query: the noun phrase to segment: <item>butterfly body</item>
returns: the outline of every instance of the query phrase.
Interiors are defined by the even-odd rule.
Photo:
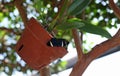
[[[51,38],[50,42],[49,40],[47,44],[47,45],[51,47],[65,47],[66,48],[68,46],[69,42],[67,40],[63,39]]]

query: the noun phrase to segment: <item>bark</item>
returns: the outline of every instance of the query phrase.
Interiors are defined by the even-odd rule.
[[[81,33],[77,31],[79,30],[75,29],[73,29],[72,31],[75,44],[78,56],[79,60],[81,58],[83,54],[82,47],[82,35],[80,36],[79,34]]]
[[[40,70],[40,76],[51,76],[51,75],[50,71],[49,66],[47,66],[43,68]]]
[[[25,7],[23,5],[23,0],[14,0],[14,4],[17,8],[19,12],[22,19],[22,22],[23,20],[25,27],[27,24],[28,18],[27,17],[27,13]]]
[[[109,0],[109,5],[111,9],[113,9],[115,15],[120,19],[120,8],[115,4],[113,0]]]

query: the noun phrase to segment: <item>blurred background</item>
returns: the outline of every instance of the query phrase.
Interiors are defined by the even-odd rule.
[[[77,60],[77,56],[74,42],[73,37],[71,31],[72,28],[77,28],[80,33],[82,32],[83,36],[83,45],[82,45],[84,53],[88,53],[94,46],[108,39],[115,34],[118,30],[120,26],[120,24],[119,26],[120,21],[113,13],[113,11],[109,8],[108,4],[108,0],[95,0],[86,2],[84,3],[87,3],[82,5],[82,1],[80,6],[76,6],[77,7],[82,7],[80,8],[75,8],[75,5],[77,5],[75,0],[71,3],[72,0],[23,0],[23,4],[22,5],[26,10],[27,16],[29,20],[32,17],[36,18],[43,26],[46,30],[52,34],[57,38],[62,38],[66,39],[70,42],[68,46],[68,49],[69,53],[61,59],[59,59],[50,64],[50,66],[51,72],[53,76],[67,76],[71,73],[71,69]],[[31,69],[18,55],[15,51],[14,48],[23,31],[25,27],[21,17],[18,10],[15,6],[14,4],[14,0],[0,0],[0,76],[39,76],[39,72],[36,70]],[[96,76],[100,75],[105,76],[107,75],[112,76],[119,76],[120,74],[117,69],[119,69],[120,71],[120,62],[118,59],[120,53],[119,51],[120,47],[118,46],[112,49],[111,49],[106,53],[92,62],[86,70],[83,76]],[[117,5],[120,6],[120,1],[118,0],[114,0]],[[91,26],[85,26],[87,25],[85,24],[89,25]],[[67,25],[70,25],[71,27],[67,26]],[[74,15],[74,18],[70,18],[73,17]],[[66,26],[65,28],[64,25],[66,25]],[[85,23],[88,22],[90,23]]]

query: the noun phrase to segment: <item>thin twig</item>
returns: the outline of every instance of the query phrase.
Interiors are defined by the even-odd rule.
[[[0,30],[3,30],[8,32],[11,33],[18,35],[22,34],[17,32],[16,32],[12,29],[7,28],[3,27],[0,27]]]
[[[82,41],[80,37],[82,36],[79,35],[80,31],[79,33],[77,29],[73,29],[72,31],[75,44],[77,50],[78,58],[81,58],[83,56],[82,45]]]
[[[8,65],[8,63],[10,67],[16,68],[18,65],[21,69],[21,71],[24,71],[30,68],[30,67],[26,65],[23,67],[20,63],[16,62],[16,64],[10,62],[5,59],[1,60],[0,61],[1,62],[2,62],[3,67],[4,65]]]
[[[4,2],[4,0],[2,2],[3,6],[4,5],[14,6],[14,1],[8,2]]]

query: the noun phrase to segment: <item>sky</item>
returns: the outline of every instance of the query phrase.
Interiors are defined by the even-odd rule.
[[[105,57],[94,60],[87,68],[83,75],[81,76],[120,76],[120,61],[119,56],[120,58],[120,52],[116,52],[116,53],[106,56]],[[51,76],[58,76],[58,75],[61,76],[69,76],[70,73],[72,69],[71,69],[61,72],[57,75],[55,75],[55,74]]]

